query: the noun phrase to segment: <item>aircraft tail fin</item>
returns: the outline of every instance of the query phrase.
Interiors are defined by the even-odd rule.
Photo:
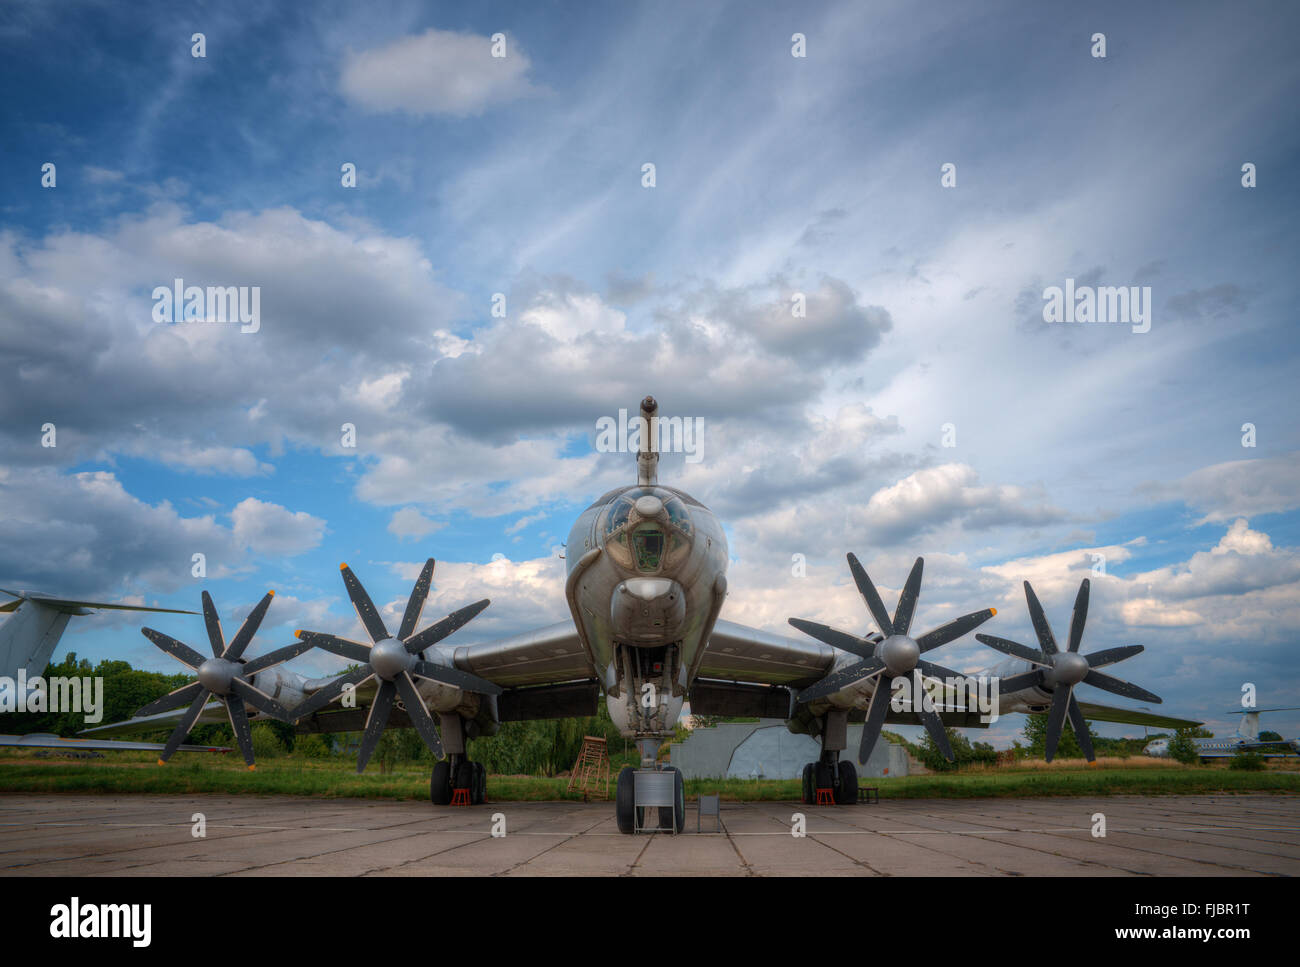
[[[42,675],[71,617],[91,614],[96,609],[144,611],[194,614],[189,611],[121,604],[95,602],[51,596],[34,592],[14,591],[0,588],[1,592],[17,599],[0,606],[0,611],[10,615],[0,626],[0,677],[16,678],[19,669],[26,669],[29,677]]]
[[[1259,715],[1267,712],[1300,711],[1300,707],[1283,707],[1279,708],[1241,708],[1232,710],[1229,714],[1241,714],[1243,718],[1239,724],[1236,736],[1251,741],[1257,741],[1260,733]]]

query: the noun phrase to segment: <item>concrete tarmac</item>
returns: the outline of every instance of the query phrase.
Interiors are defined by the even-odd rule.
[[[97,796],[0,794],[0,876],[186,876],[711,875],[950,875],[1225,876],[1300,875],[1300,797],[1270,795],[931,800],[891,800],[850,807],[817,807],[788,803],[723,803],[723,832],[711,832],[711,817],[696,834],[696,807],[688,803],[686,834],[621,835],[615,827],[612,803],[500,803],[474,807],[432,807],[428,802],[236,796]],[[791,835],[795,813],[805,814],[806,837]],[[1105,815],[1106,836],[1093,835],[1097,812]],[[205,816],[206,836],[195,837],[196,812]],[[494,815],[504,820],[504,836],[493,837]]]

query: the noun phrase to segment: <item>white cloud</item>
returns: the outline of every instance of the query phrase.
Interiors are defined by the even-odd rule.
[[[479,114],[488,107],[536,92],[527,77],[531,61],[512,39],[507,37],[506,57],[492,57],[492,40],[487,36],[430,29],[417,36],[403,37],[385,46],[346,55],[339,88],[349,100],[371,111],[402,111],[416,115],[448,115],[460,117]]]
[[[444,527],[443,523],[429,519],[413,507],[405,507],[394,513],[387,528],[389,532],[402,539],[417,539],[425,537]]]
[[[289,556],[300,554],[319,545],[324,533],[326,522],[303,511],[293,512],[280,505],[249,497],[237,504],[231,512],[234,536],[242,544],[256,553]]]

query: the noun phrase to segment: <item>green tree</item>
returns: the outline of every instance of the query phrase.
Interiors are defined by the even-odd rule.
[[[1183,728],[1176,731],[1173,738],[1169,740],[1168,749],[1169,755],[1177,761],[1186,764],[1196,764],[1199,760],[1198,750],[1193,739],[1199,736],[1193,734],[1204,729]]]

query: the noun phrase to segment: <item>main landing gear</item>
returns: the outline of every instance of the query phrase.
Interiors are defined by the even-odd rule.
[[[851,761],[836,761],[838,753],[824,753],[820,762],[805,765],[802,776],[802,803],[811,805],[817,803],[817,789],[831,789],[834,803],[838,805],[855,805],[858,797],[858,780],[856,768]]]
[[[458,789],[468,790],[469,801],[473,806],[486,802],[486,769],[481,763],[470,761],[464,753],[450,755],[446,758],[435,763],[432,771],[430,792],[431,802],[435,805],[448,805],[452,802],[454,791]]]

